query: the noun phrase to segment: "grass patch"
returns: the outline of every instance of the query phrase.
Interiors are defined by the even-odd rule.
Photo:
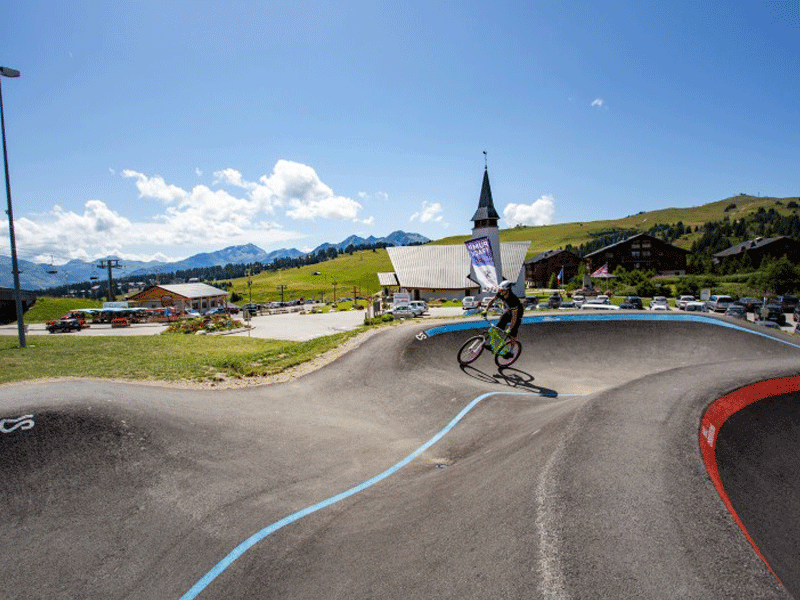
[[[73,309],[94,308],[102,308],[102,302],[94,300],[79,298],[65,298],[46,296],[39,296],[34,304],[24,315],[23,322],[28,323],[44,323],[50,320],[56,320]]]
[[[0,383],[27,381],[43,378],[71,377],[114,378],[158,381],[210,381],[221,375],[227,378],[248,378],[275,374],[307,361],[336,347],[365,329],[358,329],[302,342],[282,341],[240,337],[167,335],[153,336],[100,336],[96,337],[32,336],[28,338],[28,348],[19,349],[17,340],[11,336],[0,339]]]

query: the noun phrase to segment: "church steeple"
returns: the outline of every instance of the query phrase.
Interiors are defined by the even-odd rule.
[[[478,208],[472,218],[475,228],[493,227],[497,227],[497,222],[500,218],[494,206],[488,174],[488,166],[484,172],[482,187],[479,202]]]

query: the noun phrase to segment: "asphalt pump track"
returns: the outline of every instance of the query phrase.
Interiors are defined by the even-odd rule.
[[[800,584],[798,348],[795,338],[719,318],[619,313],[528,317],[519,331],[524,353],[514,367],[498,370],[489,353],[463,369],[456,361],[456,350],[481,322],[391,328],[318,371],[288,383],[238,390],[196,391],[94,381],[69,381],[0,386],[0,522],[3,539],[0,564],[3,598],[181,599],[354,598],[559,598],[800,598]]]

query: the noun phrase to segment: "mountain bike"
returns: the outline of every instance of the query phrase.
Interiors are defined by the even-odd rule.
[[[462,366],[470,364],[479,358],[484,349],[490,349],[494,355],[495,361],[498,367],[507,367],[513,364],[520,356],[522,349],[521,343],[510,338],[506,331],[502,330],[492,323],[489,323],[487,330],[466,340],[459,350],[457,356],[459,362]]]

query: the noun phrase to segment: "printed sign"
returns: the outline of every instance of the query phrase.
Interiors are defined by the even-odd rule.
[[[474,279],[481,287],[482,292],[497,292],[499,282],[491,245],[488,237],[483,237],[466,241],[465,245],[470,257],[471,263],[471,276],[474,275]]]
[[[410,304],[411,300],[411,293],[393,293],[393,305],[395,308],[401,306],[406,306]]]

